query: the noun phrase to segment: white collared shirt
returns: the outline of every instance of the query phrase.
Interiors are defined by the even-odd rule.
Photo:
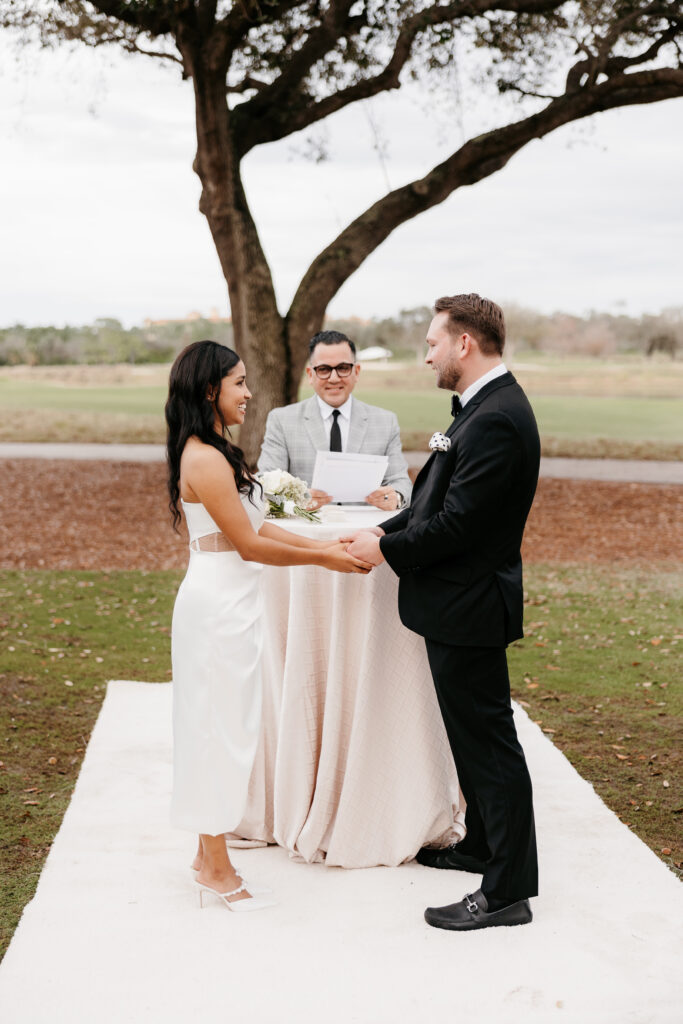
[[[486,373],[466,388],[460,397],[461,403],[461,407],[464,407],[486,384],[508,372],[504,363],[501,363]]]
[[[353,397],[351,394],[345,403],[337,408],[341,415],[337,419],[340,428],[341,436],[342,451],[346,451],[347,449],[350,426],[350,420]],[[327,436],[328,448],[333,418],[334,408],[327,403],[318,395],[316,395]]]

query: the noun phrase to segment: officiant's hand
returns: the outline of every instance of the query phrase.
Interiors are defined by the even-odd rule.
[[[391,487],[380,487],[369,494],[365,499],[366,502],[384,511],[394,511],[398,509],[399,505],[399,500],[398,493]]]
[[[349,555],[373,566],[378,565],[385,560],[380,548],[380,539],[376,533],[368,531],[360,531],[346,549]]]
[[[311,489],[311,498],[306,507],[310,512],[318,509],[325,505],[330,504],[333,500],[332,496],[323,491],[315,489]]]

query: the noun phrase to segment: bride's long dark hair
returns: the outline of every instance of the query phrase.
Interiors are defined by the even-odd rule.
[[[247,465],[243,452],[226,437],[227,426],[217,405],[217,399],[222,380],[240,362],[240,357],[230,348],[210,340],[202,340],[190,344],[177,357],[170,371],[168,398],[164,409],[167,426],[167,453],[169,504],[174,530],[178,531],[181,514],[179,508],[180,491],[179,486],[181,457],[188,438],[195,436],[204,443],[214,447],[223,454],[233,470],[238,490],[253,498],[256,482]],[[215,428],[216,414],[224,431],[220,435]],[[216,396],[210,400],[209,394]]]

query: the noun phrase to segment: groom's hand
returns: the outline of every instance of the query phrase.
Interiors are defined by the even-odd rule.
[[[360,531],[346,549],[351,556],[374,566],[381,564],[384,560],[380,547],[380,538],[376,533],[368,531]]]
[[[370,533],[374,534],[378,537],[385,536],[385,531],[379,527],[367,527],[362,530],[357,531],[353,534],[339,538],[343,542],[347,544],[353,543],[357,537],[364,533]]]

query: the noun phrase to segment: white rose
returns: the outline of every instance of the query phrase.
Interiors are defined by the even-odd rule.
[[[276,494],[281,489],[283,476],[288,474],[283,474],[283,470],[272,470],[264,473],[260,475],[259,479],[266,493],[271,494]]]

